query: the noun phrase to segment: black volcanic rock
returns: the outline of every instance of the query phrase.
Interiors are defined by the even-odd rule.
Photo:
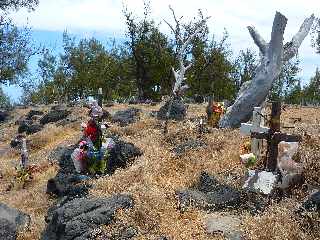
[[[52,110],[48,113],[43,116],[40,120],[40,123],[43,125],[48,124],[46,123],[56,122],[60,120],[65,119],[71,112],[67,110],[63,109],[61,110]]]
[[[109,198],[78,198],[65,202],[61,202],[61,204],[50,209],[46,221],[48,222],[48,226],[42,235],[42,240],[61,240],[59,239],[70,240],[75,239],[82,240],[89,239],[92,231],[102,225],[107,225],[112,223],[117,210],[131,208],[133,207],[133,200],[130,196],[124,195],[116,195]]]
[[[114,114],[112,118],[112,122],[117,122],[121,125],[119,126],[126,126],[129,124],[136,122],[139,118],[139,114],[141,111],[140,109],[134,108],[130,108],[128,109],[123,111],[119,111]]]
[[[26,117],[27,120],[31,120],[33,116],[39,116],[44,114],[44,112],[35,110],[30,110]]]
[[[157,118],[160,120],[166,120],[167,116],[168,109],[171,101],[173,101],[172,103],[171,110],[169,115],[169,119],[180,121],[184,119],[187,113],[186,112],[186,107],[182,101],[181,99],[177,99],[176,97],[176,99],[167,101],[164,106],[161,107],[157,115]]]
[[[7,120],[8,116],[9,118],[9,113],[6,111],[0,111],[0,122],[5,122],[3,121]]]
[[[10,207],[2,203],[0,203],[0,239],[3,240],[15,240],[17,236],[17,231],[25,229],[29,226],[30,222],[30,216],[20,211]]]
[[[178,197],[179,201],[179,206],[181,210],[183,210],[190,206],[193,206],[201,209],[208,210],[217,210],[229,208],[238,206],[241,202],[241,196],[240,192],[233,188],[227,185],[221,183],[213,177],[204,172],[201,174],[200,179],[197,185],[193,188],[180,191],[177,192]]]

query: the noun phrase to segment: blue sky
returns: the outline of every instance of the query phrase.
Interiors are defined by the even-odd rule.
[[[215,33],[218,37],[223,31],[225,27],[229,33],[229,41],[233,49],[235,55],[242,49],[249,48],[255,50],[257,49],[252,40],[246,28],[248,25],[253,25],[267,41],[270,37],[272,24],[275,12],[279,11],[287,17],[288,21],[284,37],[285,42],[290,41],[292,37],[298,30],[304,19],[313,13],[317,14],[320,10],[320,1],[313,1],[309,4],[300,0],[270,0],[266,2],[254,0],[199,0],[195,1],[175,0],[151,0],[152,15],[160,24],[161,31],[168,33],[170,32],[169,28],[163,22],[163,18],[172,23],[172,18],[168,6],[170,5],[175,9],[177,16],[184,16],[185,21],[193,19],[191,18],[197,14],[197,9],[202,9],[205,16],[212,16],[208,22],[211,33]],[[105,43],[109,38],[123,38],[125,31],[125,20],[122,14],[123,4],[138,15],[141,15],[143,10],[143,0],[40,0],[40,4],[33,13],[25,10],[21,10],[11,15],[15,23],[19,26],[29,25],[33,30],[33,38],[36,44],[43,44],[51,46],[57,52],[61,49],[62,37],[62,33],[66,28],[70,33],[80,37],[89,37],[93,36]],[[320,58],[311,47],[311,41],[309,35],[303,43],[299,50],[299,55],[301,62],[301,69],[300,76],[305,82],[309,80],[318,65]],[[17,99],[19,94],[17,88],[11,87],[9,88],[5,87],[5,91],[9,93],[12,98]],[[34,72],[36,59],[33,59],[30,66]]]

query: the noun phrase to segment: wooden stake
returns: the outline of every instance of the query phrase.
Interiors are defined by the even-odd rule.
[[[28,154],[26,140],[25,138],[22,138],[21,156],[21,167],[24,169],[26,169],[28,165]]]
[[[267,140],[268,142],[268,150],[267,148],[268,155],[266,164],[266,168],[271,171],[275,170],[277,166],[278,146],[278,141],[272,137],[276,132],[280,132],[280,123],[281,107],[281,103],[279,102],[272,102],[271,116],[270,123],[270,128],[269,132],[270,138],[269,136]]]
[[[103,101],[103,93],[102,88],[99,88],[98,93],[98,104],[101,108],[102,107]]]

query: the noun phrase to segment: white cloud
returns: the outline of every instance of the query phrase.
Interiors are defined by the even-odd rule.
[[[288,18],[288,22],[285,34],[285,41],[290,40],[292,36],[299,28],[304,19],[311,14],[320,12],[320,2],[312,1],[312,5],[300,0],[271,0],[267,1],[247,0],[199,0],[195,1],[175,0],[154,0],[151,2],[152,14],[159,22],[164,19],[172,20],[168,6],[170,3],[176,11],[176,15],[183,15],[186,20],[191,18],[197,14],[197,9],[202,9],[205,14],[212,16],[209,22],[210,31],[218,35],[222,33],[223,29],[226,27],[230,35],[231,44],[236,53],[241,49],[248,48],[256,49],[250,37],[246,28],[247,25],[254,25],[266,40],[270,38],[272,23],[275,12],[280,11]],[[125,20],[122,14],[123,0],[40,0],[40,3],[36,11],[29,13],[23,10],[13,14],[14,21],[19,25],[24,25],[27,23],[36,30],[47,30],[62,31],[67,28],[70,31],[81,31],[85,32],[100,31],[107,32],[112,35],[123,36],[125,29]],[[310,46],[310,38],[308,37],[301,46],[300,51],[301,65],[303,69],[303,78],[309,78],[318,64],[316,63],[319,58]],[[142,0],[125,0],[127,7],[138,15],[141,15],[143,11],[143,4]],[[162,24],[161,29],[168,32],[168,27]]]

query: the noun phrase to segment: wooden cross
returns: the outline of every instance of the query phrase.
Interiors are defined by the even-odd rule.
[[[302,137],[297,135],[291,135],[283,133],[280,132],[280,123],[281,107],[281,103],[279,102],[272,102],[271,117],[270,124],[270,128],[268,132],[251,132],[251,137],[257,139],[266,139],[268,144],[267,151],[268,155],[267,156],[267,160],[265,166],[268,171],[275,171],[277,168],[278,146],[278,145],[281,141],[290,142],[300,142],[302,139]]]
[[[262,121],[263,119],[261,114],[262,110],[261,107],[255,107],[253,113],[253,115],[252,124],[244,123],[241,124],[240,132],[242,135],[251,136],[251,133],[254,132],[265,133],[269,131],[269,128],[262,126],[261,127]],[[251,150],[254,155],[259,159],[261,155],[261,151],[263,143],[263,140],[261,139],[252,138],[251,143]]]

